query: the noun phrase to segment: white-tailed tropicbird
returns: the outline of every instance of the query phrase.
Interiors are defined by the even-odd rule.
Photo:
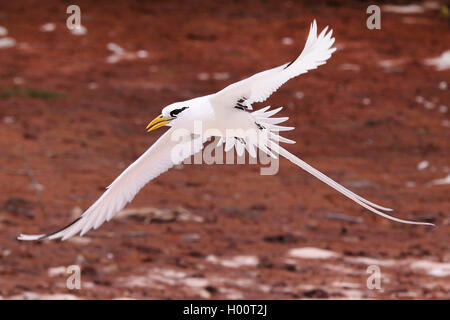
[[[269,106],[251,113],[251,104],[264,101],[287,81],[326,63],[336,49],[332,47],[334,40],[331,29],[328,33],[326,26],[318,36],[315,20],[311,25],[304,49],[296,59],[281,66],[258,73],[248,78],[230,85],[217,93],[181,102],[174,103],[163,108],[162,113],[147,125],[148,132],[166,125],[171,127],[141,156],[114,180],[101,197],[77,219],[67,226],[53,233],[37,235],[19,235],[18,240],[60,239],[65,240],[77,234],[83,235],[92,228],[96,229],[106,221],[108,221],[129,202],[130,202],[145,184],[198,151],[201,151],[211,129],[222,133],[219,143],[225,143],[225,152],[235,147],[238,155],[242,155],[245,149],[249,152],[250,156],[255,157],[257,148],[274,158],[281,155],[352,200],[372,212],[391,220],[408,224],[434,225],[430,223],[409,221],[393,217],[381,211],[393,211],[373,203],[354,193],[326,176],[280,146],[277,142],[296,143],[293,141],[279,136],[277,132],[291,130],[295,128],[278,125],[289,118],[272,118],[281,108],[270,110]],[[181,143],[188,143],[192,146],[187,153],[183,153],[178,157],[174,157],[172,150]],[[170,134],[177,129],[183,129],[187,134],[184,142],[173,141]],[[194,135],[196,121],[201,122],[203,135],[199,138]],[[257,137],[239,133],[244,133],[249,129],[266,134]],[[232,136],[227,135],[227,131],[234,131]]]

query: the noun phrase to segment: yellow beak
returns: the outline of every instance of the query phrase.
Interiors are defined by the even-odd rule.
[[[152,131],[169,123],[172,119],[168,117],[164,117],[162,114],[160,115],[150,122],[146,128],[148,133],[149,132]]]

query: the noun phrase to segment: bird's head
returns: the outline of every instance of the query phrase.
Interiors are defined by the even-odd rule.
[[[177,102],[167,106],[163,108],[162,113],[149,123],[147,127],[147,131],[149,132],[166,125],[170,125],[171,126],[176,119],[182,118],[184,110],[186,110],[190,108],[184,103]]]

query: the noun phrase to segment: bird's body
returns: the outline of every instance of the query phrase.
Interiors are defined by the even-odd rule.
[[[225,152],[235,148],[238,155],[248,152],[254,158],[258,149],[272,157],[276,158],[281,155],[354,201],[372,212],[394,221],[411,224],[430,224],[403,220],[390,216],[383,212],[391,209],[377,205],[355,194],[329,178],[280,146],[278,142],[296,143],[280,136],[279,132],[295,129],[280,125],[287,117],[274,118],[273,116],[282,109],[271,109],[266,107],[251,113],[253,103],[264,101],[288,80],[324,64],[335,50],[332,46],[334,42],[331,31],[327,33],[327,27],[317,36],[317,26],[314,20],[303,51],[295,60],[275,68],[258,73],[250,77],[230,85],[217,93],[169,105],[162,110],[162,114],[153,120],[148,127],[150,131],[165,125],[172,126],[148,150],[115,179],[102,196],[76,220],[69,225],[51,234],[35,235],[19,235],[20,240],[60,239],[64,240],[79,233],[83,235],[92,228],[97,228],[106,221],[108,221],[129,202],[130,202],[144,185],[159,175],[202,149],[205,141],[212,136],[220,137],[219,144],[224,144]],[[173,152],[179,145],[188,147],[182,152]]]
[[[233,103],[230,103],[228,107],[220,108],[215,108],[211,101],[212,95],[208,95],[183,102],[189,106],[189,114],[186,114],[187,116],[177,123],[176,129],[185,129],[193,133],[196,129],[195,124],[201,123],[202,134],[207,134],[208,131],[217,129],[224,133],[227,129],[231,130],[236,129],[248,129],[250,125],[254,123],[251,113],[245,111],[234,107]]]

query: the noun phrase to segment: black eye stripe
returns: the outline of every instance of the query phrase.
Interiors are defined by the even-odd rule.
[[[190,108],[188,107],[184,107],[182,108],[173,110],[170,112],[170,116],[174,118],[175,117],[180,113],[186,109]]]

